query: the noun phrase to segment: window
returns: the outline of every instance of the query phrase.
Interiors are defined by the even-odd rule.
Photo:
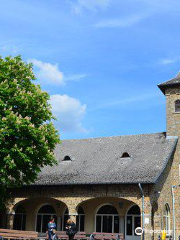
[[[64,161],[71,161],[71,160],[70,156],[65,156],[63,160]]]
[[[133,205],[135,206],[132,206],[129,210],[127,214],[130,215],[140,215],[140,209],[137,205]]]
[[[55,218],[55,222],[57,223],[57,219],[56,214],[54,208],[50,205],[45,205],[43,206],[39,209],[39,210],[37,214],[36,229],[37,232],[45,233],[47,230],[47,226],[49,221],[51,217],[54,217]]]
[[[121,157],[122,158],[127,158],[131,156],[126,152],[124,152]]]
[[[96,232],[101,232],[114,233],[118,233],[119,231],[119,216],[117,211],[115,207],[109,204],[103,206],[97,211],[96,218]]]
[[[180,99],[179,99],[175,101],[175,112],[178,113],[180,112]]]
[[[69,218],[69,211],[67,207],[64,213],[62,218],[61,216],[61,229],[62,231],[66,231],[66,227],[65,229],[67,221]]]
[[[138,205],[135,205],[131,207],[128,211],[126,217],[126,236],[136,236],[135,230],[136,228],[141,226],[141,220],[140,209]]]
[[[77,230],[80,231],[84,231],[84,227],[85,217],[84,211],[82,207],[79,207],[78,210],[78,214],[76,223],[77,225]]]
[[[16,209],[14,217],[14,221],[13,228],[15,230],[25,230],[26,226],[26,214],[25,210],[22,205],[19,205]]]
[[[163,224],[164,228],[167,232],[167,234],[169,230],[170,232],[170,209],[168,204],[166,204],[164,208],[163,220]]]

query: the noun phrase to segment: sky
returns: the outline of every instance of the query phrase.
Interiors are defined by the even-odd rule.
[[[180,0],[174,0],[64,0],[0,0],[0,53],[1,57],[21,55],[24,61],[33,63],[35,74],[37,78],[36,83],[41,85],[42,89],[47,91],[50,95],[52,110],[57,119],[54,124],[59,131],[61,139],[71,139],[152,133],[166,131],[165,98],[162,92],[158,89],[157,84],[164,82],[176,76],[180,69],[180,33],[179,29],[180,17]]]

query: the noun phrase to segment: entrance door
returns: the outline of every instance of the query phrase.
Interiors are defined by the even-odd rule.
[[[136,236],[135,230],[137,227],[141,227],[141,217],[139,216],[133,216],[134,220],[134,222],[133,220],[134,224],[133,228],[134,226],[133,230],[134,229],[133,233],[134,233],[133,239],[136,240],[140,240],[141,238],[141,236],[137,235]]]
[[[127,213],[126,218],[126,226],[125,239],[128,240],[141,240],[141,236],[137,235],[136,236],[135,230],[137,227],[141,227],[141,222],[140,209],[137,208],[140,208],[136,205],[132,207],[131,207]]]
[[[129,240],[140,240],[141,238],[141,236],[136,235],[135,230],[136,228],[141,226],[141,218],[140,216],[136,216],[130,215],[132,216],[127,216],[126,221],[126,238],[124,239]]]

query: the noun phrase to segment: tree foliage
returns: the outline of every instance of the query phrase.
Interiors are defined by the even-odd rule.
[[[19,186],[32,183],[36,178],[41,168],[46,165],[52,165],[56,163],[53,151],[57,143],[59,143],[59,135],[52,122],[53,116],[51,111],[51,107],[48,101],[50,97],[48,93],[41,90],[40,86],[33,83],[36,78],[32,70],[32,64],[28,64],[22,61],[21,56],[13,57],[0,58],[0,195],[2,200],[5,195],[7,187],[8,188]]]

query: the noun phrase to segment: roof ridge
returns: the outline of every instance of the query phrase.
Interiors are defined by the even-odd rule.
[[[76,139],[64,139],[62,140],[61,138],[61,141],[78,141],[85,140],[89,141],[87,140],[102,139],[114,138],[123,137],[132,137],[139,136],[143,136],[147,135],[145,136],[154,135],[164,135],[165,137],[166,133],[167,132],[158,132],[156,133],[145,133],[139,134],[123,135],[111,136],[95,137],[88,138]]]

